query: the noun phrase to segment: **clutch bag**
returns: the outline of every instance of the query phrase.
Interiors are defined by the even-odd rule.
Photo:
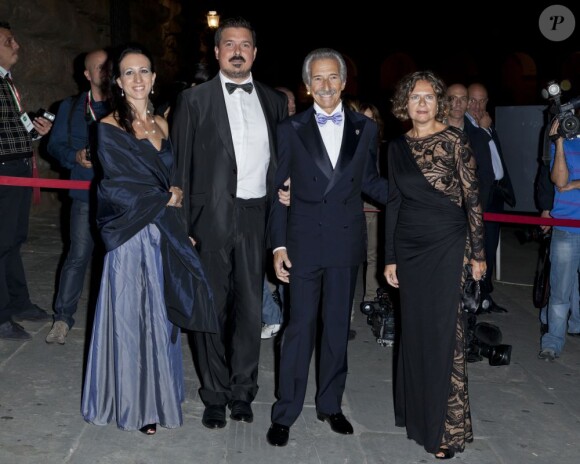
[[[480,305],[481,300],[481,296],[480,281],[473,279],[472,268],[470,264],[465,265],[467,271],[466,276],[464,283],[462,295],[462,299],[463,311],[474,314],[477,312]]]

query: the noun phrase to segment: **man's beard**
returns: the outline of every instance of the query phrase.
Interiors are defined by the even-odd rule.
[[[251,71],[249,70],[238,70],[236,69],[232,70],[228,70],[222,69],[222,73],[227,77],[232,80],[236,79],[240,79],[249,77]]]

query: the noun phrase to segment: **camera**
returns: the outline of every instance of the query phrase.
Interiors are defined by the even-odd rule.
[[[367,324],[371,326],[372,333],[376,338],[377,343],[385,347],[393,346],[395,339],[395,315],[394,306],[390,298],[386,289],[378,288],[377,295],[373,301],[361,301],[360,306],[361,312],[367,316]]]
[[[33,119],[37,117],[41,117],[53,123],[55,119],[55,115],[41,108],[37,112],[30,114],[30,118]]]
[[[468,319],[466,335],[467,343],[466,358],[467,362],[477,362],[487,358],[490,366],[510,365],[512,345],[501,344],[502,339],[502,335],[499,327],[489,323],[483,322],[477,322],[476,316],[470,315]]]
[[[560,85],[554,81],[550,81],[545,89],[542,90],[542,95],[543,97],[552,101],[549,111],[560,121],[558,132],[559,135],[567,139],[571,139],[580,134],[580,119],[575,115],[575,111],[580,107],[580,97],[573,98],[567,103],[562,103],[561,98],[562,90]]]

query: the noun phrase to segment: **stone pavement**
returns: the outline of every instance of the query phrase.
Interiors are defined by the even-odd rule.
[[[439,462],[406,437],[405,430],[394,426],[392,402],[392,348],[378,346],[363,315],[357,311],[353,322],[358,334],[349,347],[349,372],[343,410],[354,426],[354,436],[341,436],[333,433],[327,424],[317,420],[313,402],[315,386],[312,370],[304,410],[291,432],[288,446],[276,449],[267,444],[265,435],[270,423],[270,409],[274,400],[275,340],[263,340],[259,376],[260,389],[253,405],[255,417],[252,425],[229,420],[225,429],[209,430],[201,425],[203,406],[197,394],[199,385],[192,363],[188,343],[183,343],[187,397],[184,407],[184,426],[176,430],[159,429],[155,436],[149,437],[137,432],[120,431],[114,424],[103,427],[86,424],[79,413],[84,360],[88,337],[87,296],[84,295],[72,330],[65,345],[48,345],[43,341],[52,324],[27,322],[23,324],[34,336],[29,342],[0,341],[0,464],[109,464],[198,463],[202,464],[259,463],[370,463],[400,464]],[[538,360],[539,342],[538,310],[531,303],[531,287],[537,256],[537,243],[517,244],[511,227],[506,227],[502,236],[502,272],[494,294],[496,301],[509,309],[509,313],[480,316],[478,320],[492,322],[502,329],[504,343],[513,345],[511,365],[492,367],[485,361],[469,364],[469,384],[475,440],[455,461],[476,464],[547,463],[570,464],[578,462],[580,451],[580,338],[568,337],[562,357],[552,363]],[[49,309],[54,298],[55,276],[63,246],[58,212],[45,212],[31,217],[30,238],[23,251],[32,301]]]

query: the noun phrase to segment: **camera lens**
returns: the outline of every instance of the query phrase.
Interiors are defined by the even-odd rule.
[[[548,94],[551,96],[555,96],[559,94],[560,92],[560,86],[556,83],[551,83],[547,88]]]
[[[374,311],[374,306],[372,302],[366,302],[362,301],[360,305],[360,309],[363,314],[368,315],[372,314]]]

